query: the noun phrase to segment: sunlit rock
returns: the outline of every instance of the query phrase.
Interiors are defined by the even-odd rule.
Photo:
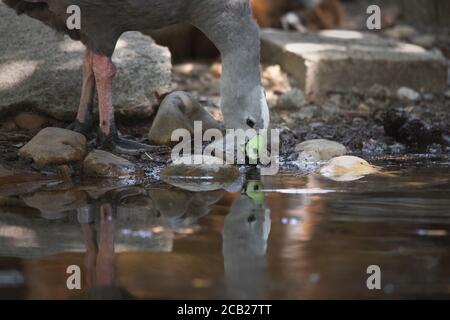
[[[398,98],[401,100],[405,101],[409,101],[414,102],[420,100],[421,97],[419,93],[416,91],[412,89],[406,87],[402,87],[398,89],[397,94]]]
[[[82,134],[68,130],[59,128],[48,127],[42,130],[29,142],[19,150],[19,156],[23,158],[31,158],[38,166],[43,167],[47,165],[60,165],[83,160],[87,152],[86,138]]]
[[[335,158],[331,159],[326,165],[319,169],[319,173],[324,176],[332,180],[337,181],[353,181],[358,180],[368,175],[375,174],[380,172],[380,168],[374,166],[369,163],[365,160],[358,157],[352,156],[342,156]]]
[[[59,120],[74,121],[79,103],[81,90],[83,52],[85,48],[82,43],[63,36],[44,26],[41,22],[24,15],[18,16],[14,11],[8,8],[2,3],[0,7],[0,29],[9,31],[3,32],[0,41],[0,109],[0,113],[10,111],[17,112],[17,106],[24,106],[28,109],[48,115]],[[126,118],[150,117],[159,103],[158,96],[171,91],[171,56],[168,49],[157,45],[148,37],[139,32],[125,32],[117,44],[113,57],[113,61],[117,67],[117,76],[114,82],[113,99],[116,114]]]

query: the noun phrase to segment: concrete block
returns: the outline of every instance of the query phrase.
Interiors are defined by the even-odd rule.
[[[401,87],[408,87],[417,91],[434,92],[440,92],[445,91],[447,84],[447,70],[445,59],[438,54],[429,52],[419,46],[411,45],[380,37],[376,35],[344,30],[329,30],[314,34],[306,34],[268,29],[263,29],[262,34],[262,55],[263,61],[274,64],[278,64],[297,80],[309,99],[315,101],[323,101],[329,93],[347,92],[353,90],[364,92],[375,84],[380,84],[390,89],[394,94]]]

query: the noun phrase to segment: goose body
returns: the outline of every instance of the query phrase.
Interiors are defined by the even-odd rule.
[[[111,59],[117,42],[123,32],[153,30],[182,22],[191,24],[199,29],[214,43],[221,53],[223,68],[221,91],[222,110],[226,127],[232,129],[267,129],[269,125],[269,114],[264,92],[261,84],[260,69],[260,50],[259,29],[252,16],[250,0],[1,0],[19,14],[25,14],[40,21],[56,30],[67,34],[73,39],[81,41],[86,47],[83,68],[83,83],[79,109],[74,126],[75,130],[84,133],[91,128],[91,112],[93,97],[96,89],[98,96],[100,113],[101,144],[116,150],[131,148],[130,144],[118,140],[114,122],[113,103],[111,94],[112,84],[115,74],[115,68]],[[66,23],[72,13],[67,9],[73,5],[79,6],[81,14],[81,28],[77,30],[69,30]]]

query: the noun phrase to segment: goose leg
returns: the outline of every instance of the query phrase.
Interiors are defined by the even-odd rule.
[[[125,139],[120,137],[114,121],[114,112],[112,100],[112,86],[116,71],[116,69],[110,57],[94,54],[93,52],[92,57],[93,73],[94,73],[99,105],[100,127],[99,140],[102,148],[111,151],[122,154],[136,155],[142,152],[159,150],[162,147],[148,145]]]
[[[76,120],[68,127],[68,129],[81,133],[89,139],[93,139],[95,135],[93,123],[93,113],[92,109],[93,105],[93,101],[95,90],[95,81],[94,74],[92,68],[92,52],[88,49],[86,49],[84,54],[83,65],[83,77],[81,97]]]

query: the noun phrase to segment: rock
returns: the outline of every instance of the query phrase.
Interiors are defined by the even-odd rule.
[[[411,42],[419,46],[423,47],[427,49],[431,49],[435,44],[436,40],[436,38],[434,35],[430,34],[424,34],[422,35],[418,35],[411,38]]]
[[[364,103],[360,103],[357,108],[357,112],[358,112],[365,115],[369,115],[371,111],[370,107],[366,104]]]
[[[425,93],[424,95],[423,93],[423,97],[424,101],[428,101],[429,102],[434,100],[435,96],[433,94],[429,93]]]
[[[0,3],[0,29],[9,31],[3,32],[0,42],[0,108],[0,112],[17,111],[17,107],[23,107],[59,120],[74,121],[81,92],[82,63],[84,47],[80,42],[75,42],[55,32],[41,23],[25,15],[17,16],[15,12]],[[171,59],[169,49],[158,46],[148,37],[138,32],[126,32],[119,41],[113,59],[117,67],[117,76],[114,82],[113,99],[116,113],[123,118],[134,118],[150,117],[154,109],[159,103],[157,96],[170,91],[171,85]]]
[[[299,153],[298,161],[303,163],[306,162],[314,162],[327,161],[335,157],[342,156],[348,151],[345,146],[337,142],[332,141],[324,139],[315,139],[306,141],[299,144],[295,147],[295,152]]]
[[[307,103],[303,92],[299,89],[295,88],[285,93],[280,96],[277,102],[277,108],[284,109],[294,109],[298,110]]]
[[[127,160],[105,151],[101,150],[93,150],[85,159],[83,165],[83,175],[88,177],[103,178],[113,178],[111,179],[129,178],[135,176],[137,172],[137,168],[134,164]]]
[[[358,180],[362,178],[367,175],[374,174],[380,172],[380,169],[370,164],[365,160],[358,157],[350,156],[342,156],[335,158],[331,159],[326,165],[319,169],[319,173],[324,176],[332,180],[337,181],[353,181]]]
[[[212,76],[219,79],[221,77],[222,73],[222,64],[216,62],[211,65],[210,69],[209,73],[210,72]]]
[[[392,28],[386,30],[384,33],[386,36],[400,40],[408,40],[416,36],[418,34],[417,33],[416,29],[411,26],[405,25],[399,25]]]
[[[398,89],[397,93],[397,97],[401,100],[415,102],[419,100],[420,100],[421,97],[419,93],[409,88],[405,87],[402,87]]]
[[[295,78],[308,99],[321,103],[333,92],[350,92],[354,90],[365,93],[376,83],[386,87],[392,92],[396,92],[400,87],[405,86],[418,91],[433,92],[441,92],[446,89],[447,81],[447,70],[444,58],[438,54],[429,52],[419,46],[402,43],[395,40],[382,38],[375,35],[345,30],[328,30],[313,34],[305,34],[266,29],[262,33],[262,56],[264,61],[271,64],[278,64]]]
[[[384,100],[390,97],[391,95],[391,93],[389,89],[383,86],[378,84],[375,84],[369,88],[367,96],[378,100]]]
[[[310,106],[305,106],[300,109],[295,115],[297,119],[302,121],[306,121],[308,122],[317,117],[320,117],[321,113],[321,109],[318,106],[314,105],[308,105]]]
[[[60,165],[83,160],[87,152],[87,146],[86,139],[82,134],[72,131],[59,128],[49,127],[42,130],[29,142],[19,150],[19,156],[23,158],[31,158],[39,167],[43,167],[47,165]]]
[[[262,73],[262,81],[265,88],[270,92],[266,93],[275,92],[288,92],[291,88],[290,81],[288,75],[281,69],[280,65],[272,65],[265,68]]]
[[[18,128],[25,130],[34,130],[42,128],[45,124],[47,120],[46,118],[37,114],[26,112],[22,112],[15,116],[14,121]]]
[[[447,99],[450,99],[450,90],[447,90],[444,94]]]
[[[202,156],[194,156],[193,158],[189,157],[181,158],[165,168],[161,171],[160,176],[163,181],[182,189],[195,192],[202,191],[211,191],[223,189],[226,189],[235,183],[240,178],[240,173],[236,166],[223,164],[221,159],[210,157],[204,157],[202,158],[203,164],[194,164],[195,157],[200,157]]]
[[[194,121],[201,121],[203,131],[214,128],[219,129],[221,128],[220,124],[203,108],[191,94],[179,91],[170,94],[162,101],[155,119],[149,132],[148,137],[150,143],[157,144],[165,144],[169,145],[179,142],[177,141],[172,142],[171,138],[173,133],[177,129],[187,129],[192,135],[194,132]]]

